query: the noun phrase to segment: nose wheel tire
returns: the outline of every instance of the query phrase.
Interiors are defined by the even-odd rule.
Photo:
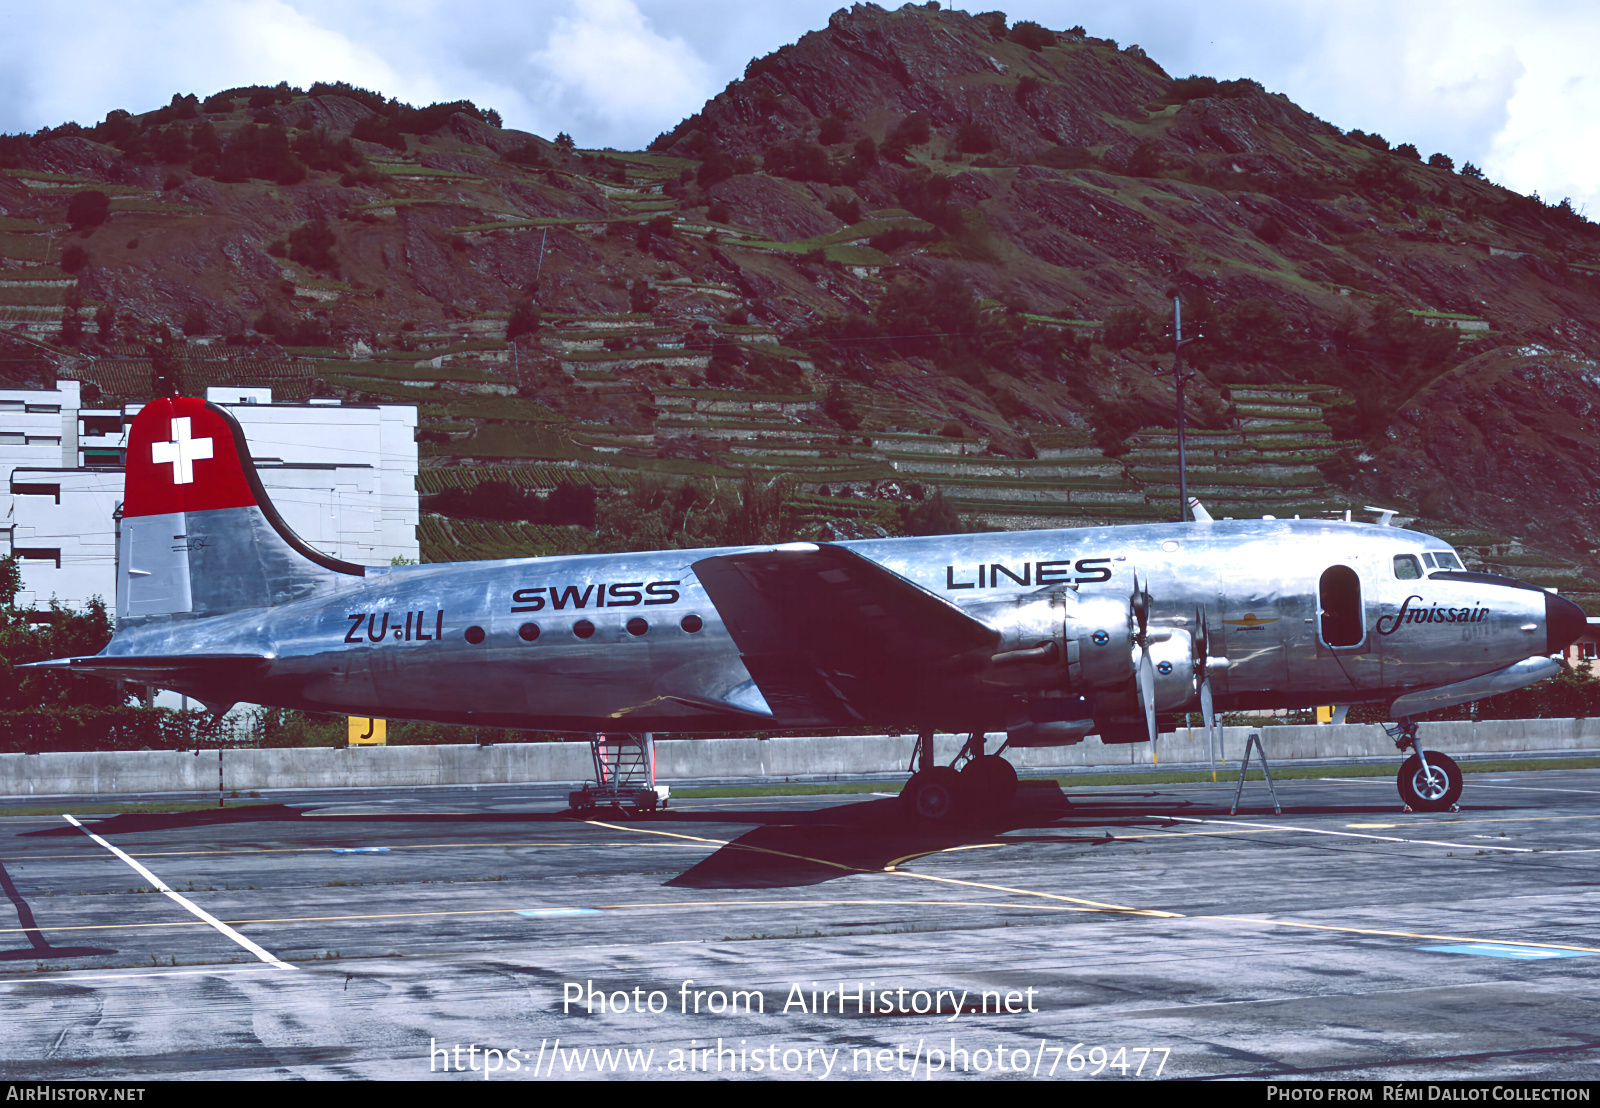
[[[1408,807],[1416,811],[1435,812],[1448,811],[1455,806],[1461,795],[1463,786],[1463,775],[1456,763],[1446,755],[1429,751],[1427,755],[1427,768],[1423,766],[1422,759],[1414,754],[1404,762],[1397,776],[1397,785],[1401,798]]]
[[[966,790],[960,774],[948,767],[937,767],[914,774],[899,795],[910,814],[920,820],[930,823],[948,823],[957,817],[965,806]]]
[[[959,774],[962,785],[968,790],[976,810],[981,813],[1001,813],[1010,806],[1017,792],[1018,780],[1016,771],[1009,761],[999,755],[984,755],[972,759],[962,769]]]

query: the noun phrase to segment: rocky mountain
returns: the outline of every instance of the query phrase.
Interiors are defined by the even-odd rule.
[[[1500,189],[1474,167],[1322,121],[1251,81],[1172,77],[1137,46],[963,11],[859,5],[768,56],[645,152],[599,151],[502,128],[495,112],[464,102],[416,109],[349,85],[236,89],[0,143],[0,336],[12,376],[78,375],[110,401],[147,395],[152,379],[272,381],[283,394],[409,399],[421,404],[425,493],[497,480],[535,490],[578,479],[623,498],[659,477],[787,473],[799,517],[845,532],[905,522],[906,508],[938,487],[957,512],[990,527],[1176,517],[1172,304],[1182,300],[1192,488],[1219,514],[1317,514],[1387,504],[1476,552],[1477,559],[1600,602],[1586,571],[1600,545],[1590,414],[1600,402],[1600,230],[1570,208]],[[433,556],[535,549],[551,537],[532,522],[498,528],[437,515],[424,526]]]

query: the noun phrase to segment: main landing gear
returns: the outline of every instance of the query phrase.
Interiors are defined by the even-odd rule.
[[[1009,807],[1017,791],[1017,775],[1013,766],[998,753],[985,753],[986,736],[982,733],[972,734],[955,761],[961,768],[937,766],[934,761],[932,732],[920,733],[913,760],[916,770],[899,795],[910,815],[926,823],[949,823],[964,817],[995,815]]]
[[[1402,765],[1397,776],[1397,784],[1400,795],[1408,811],[1433,812],[1455,811],[1463,788],[1463,775],[1456,763],[1446,755],[1436,752],[1424,752],[1418,741],[1416,723],[1409,718],[1400,721],[1395,728],[1385,728],[1401,751],[1409,749],[1415,751]]]

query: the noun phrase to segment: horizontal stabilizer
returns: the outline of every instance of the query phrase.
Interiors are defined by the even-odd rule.
[[[258,654],[184,654],[180,655],[134,655],[114,656],[102,655],[64,658],[32,663],[18,668],[68,671],[113,679],[120,679],[183,691],[186,685],[196,680],[214,683],[251,677],[270,660],[270,656]]]
[[[932,592],[845,548],[825,544],[796,544],[775,549],[707,558],[694,564],[696,576],[717,608],[763,698],[777,715],[820,715],[846,723],[916,714],[916,709],[952,671],[985,664],[995,651],[999,633]]]

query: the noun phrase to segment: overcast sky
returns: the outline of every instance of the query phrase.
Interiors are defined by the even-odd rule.
[[[507,124],[548,136],[566,130],[583,146],[642,147],[741,74],[747,62],[824,25],[837,0],[387,0],[0,0],[0,132],[30,131],[69,120],[91,125],[115,107],[144,112],[166,103],[173,92],[209,93],[239,84],[344,80],[417,104],[465,98],[499,110]],[[1591,0],[1297,0],[1124,0],[1119,4],[1016,0],[1003,10],[1058,30],[1081,23],[1090,34],[1140,45],[1173,76],[1252,77],[1340,128],[1365,130],[1478,165],[1497,183],[1553,201],[1567,197],[1600,222],[1600,5]]]

